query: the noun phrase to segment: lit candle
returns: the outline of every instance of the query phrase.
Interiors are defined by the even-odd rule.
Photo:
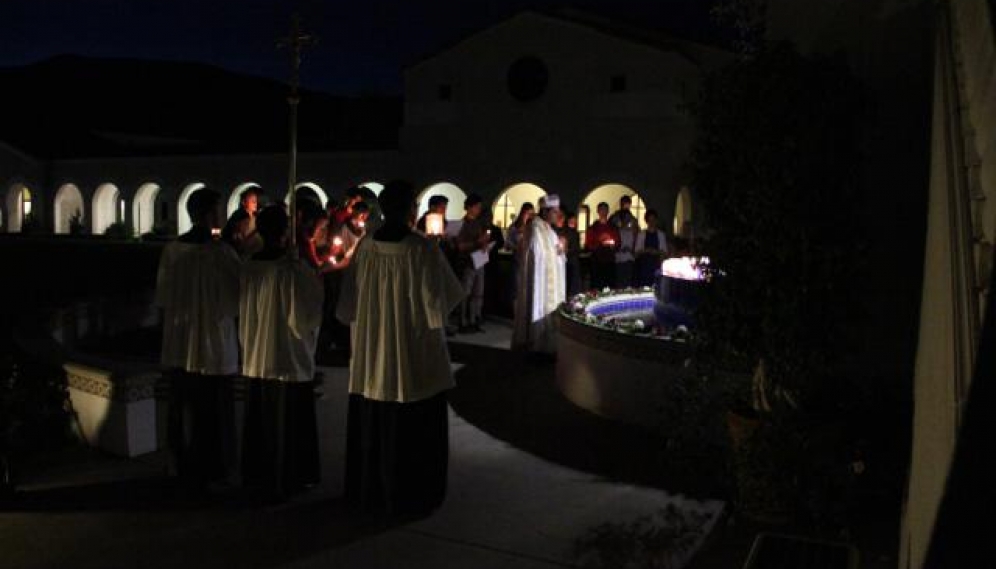
[[[334,237],[333,242],[333,246],[337,246],[341,247],[343,244],[343,242],[341,238],[337,236],[338,237]]]
[[[357,227],[361,229],[363,229],[365,226],[365,222],[361,220],[357,222]]]
[[[328,259],[329,261],[333,266],[337,264],[337,262],[335,256],[329,256]]]
[[[426,234],[432,236],[438,236],[443,235],[444,231],[443,226],[443,215],[438,213],[431,213],[426,215]]]
[[[219,237],[221,233],[221,229],[219,228],[212,228],[211,231],[211,235],[214,237]]]
[[[605,246],[613,246],[615,245],[615,241],[612,239],[608,239],[603,242]]]

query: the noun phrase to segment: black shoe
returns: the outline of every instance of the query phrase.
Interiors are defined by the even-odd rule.
[[[485,331],[483,328],[480,324],[475,324],[471,326],[471,328],[472,332],[477,333],[484,333]]]

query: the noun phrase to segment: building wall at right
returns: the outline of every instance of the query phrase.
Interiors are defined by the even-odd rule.
[[[939,4],[935,43],[929,206],[919,336],[914,379],[913,442],[906,501],[900,537],[899,568],[923,568],[955,450],[962,415],[979,350],[980,324],[986,293],[992,282],[992,249],[996,233],[996,52],[990,7],[985,0],[964,0]]]

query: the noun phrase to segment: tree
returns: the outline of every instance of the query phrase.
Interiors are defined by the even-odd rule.
[[[852,314],[850,294],[859,275],[860,240],[855,225],[865,91],[840,59],[801,55],[789,44],[766,45],[705,78],[696,100],[689,106],[699,129],[689,164],[711,234],[704,248],[719,271],[705,289],[697,316],[697,340],[703,359],[753,377],[749,401],[761,415],[761,428],[753,443],[771,463],[759,471],[792,480],[810,488],[830,483],[825,480],[804,480],[807,471],[836,467],[837,433],[826,430],[827,420],[845,406],[847,377],[841,365]],[[833,467],[815,466],[832,459]]]

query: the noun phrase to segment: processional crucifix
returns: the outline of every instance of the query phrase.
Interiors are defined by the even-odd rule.
[[[304,48],[313,46],[317,44],[317,37],[302,31],[300,13],[294,13],[291,18],[291,28],[288,36],[280,40],[277,45],[278,48],[288,48],[291,56],[291,67],[290,90],[288,101],[290,113],[289,124],[290,147],[288,189],[287,197],[289,201],[290,233],[290,241],[293,251],[296,251],[297,222],[296,211],[296,178],[297,156],[297,110],[300,99],[299,92],[301,56]]]

